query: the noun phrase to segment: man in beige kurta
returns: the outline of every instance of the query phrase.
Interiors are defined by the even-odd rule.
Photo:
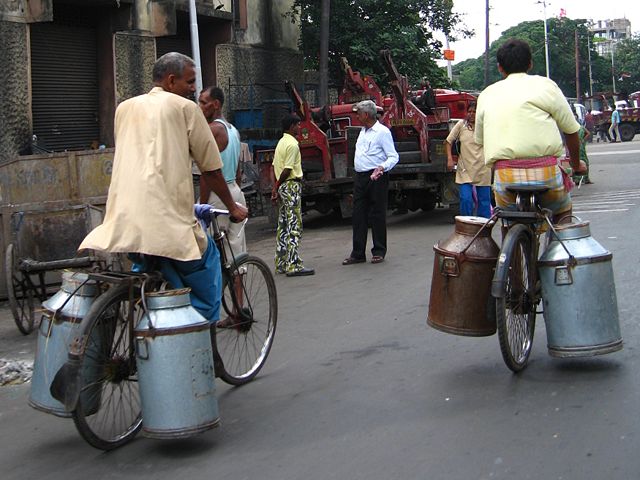
[[[456,175],[456,183],[458,184],[460,200],[460,214],[464,216],[473,216],[475,204],[473,192],[475,188],[477,200],[477,215],[486,218],[491,218],[491,169],[485,163],[482,145],[475,142],[474,134],[476,103],[469,103],[467,111],[466,119],[459,121],[450,132],[445,143],[449,168],[453,168],[454,164],[451,146],[456,140],[460,140],[460,151],[458,155]]]
[[[193,272],[205,267],[220,271],[219,257],[216,247],[207,236],[194,215],[193,199],[194,195],[191,168],[193,159],[212,189],[216,192],[237,221],[247,217],[247,209],[233,202],[220,169],[222,165],[218,148],[205,118],[197,105],[186,97],[195,92],[195,72],[193,59],[173,52],[160,57],[154,66],[154,87],[149,93],[132,98],[120,104],[115,114],[115,134],[116,148],[104,222],[85,238],[78,249],[93,249],[103,251],[141,254],[163,262],[153,265],[164,273],[175,288],[187,286],[192,288],[192,302],[197,310],[200,300],[213,307],[206,309],[205,317],[216,322],[220,299],[198,298],[200,296],[209,297],[221,289],[199,284],[208,282],[208,275],[198,276],[197,284],[192,284]],[[177,277],[164,270],[167,265],[177,272]]]

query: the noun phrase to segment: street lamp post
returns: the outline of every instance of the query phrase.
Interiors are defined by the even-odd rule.
[[[203,88],[203,84],[201,67],[200,50],[198,30],[197,13],[195,0],[190,0],[189,5],[191,39],[191,41],[193,58],[195,63],[196,79],[196,86],[195,99],[197,100],[199,95]]]
[[[587,37],[588,43],[588,61],[589,83],[589,96],[591,97],[593,94],[593,79],[592,75],[591,54],[591,47],[590,38],[591,34],[589,32]]]
[[[612,82],[613,92],[615,95],[616,89],[615,66],[614,59],[614,42],[610,41],[611,62]]]
[[[543,5],[544,27],[544,35],[545,51],[545,55],[546,77],[548,78],[550,77],[549,58],[549,46],[548,33],[547,20],[546,7],[547,3],[546,0],[538,0],[536,3]]]

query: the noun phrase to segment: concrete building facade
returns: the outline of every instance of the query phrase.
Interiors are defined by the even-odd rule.
[[[630,21],[624,17],[620,19],[606,20],[601,20],[593,21],[589,28],[590,32],[594,35],[594,45],[599,55],[604,56],[610,56],[615,49],[616,43],[627,38],[630,38],[632,34]]]
[[[157,57],[171,50],[192,55],[188,0],[4,0],[0,5],[0,57],[3,67],[0,74],[4,87],[0,94],[1,121],[0,136],[0,165],[17,157],[35,153],[107,148],[113,147],[113,117],[118,102],[150,90],[152,65]],[[300,82],[303,77],[302,57],[297,48],[299,34],[298,27],[282,16],[292,5],[292,0],[197,0],[197,8],[203,85],[217,83],[227,91],[232,84],[281,83],[288,79]],[[229,103],[240,105],[247,99],[236,98]],[[226,91],[232,97],[243,92]]]

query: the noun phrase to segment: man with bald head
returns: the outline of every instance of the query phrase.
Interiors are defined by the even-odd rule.
[[[153,87],[150,92],[124,101],[118,106],[115,116],[115,154],[104,222],[86,237],[79,248],[133,254],[137,270],[158,269],[174,288],[190,287],[192,305],[213,324],[219,319],[221,280],[219,253],[214,243],[206,234],[194,215],[192,171],[192,159],[202,173],[202,178],[220,198],[236,222],[247,218],[247,210],[233,201],[221,170],[222,165],[218,148],[205,118],[195,102],[188,99],[195,93],[195,63],[190,57],[172,51],[159,58],[153,68]]]

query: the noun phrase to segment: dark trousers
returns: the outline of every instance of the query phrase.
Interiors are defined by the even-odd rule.
[[[371,255],[385,257],[387,249],[386,217],[388,201],[389,176],[386,172],[378,180],[372,181],[370,177],[372,171],[368,172],[356,172],[354,184],[352,225],[353,225],[353,249],[351,253],[351,257],[359,259],[367,258],[365,252],[367,241],[368,228],[371,227],[373,244]]]

